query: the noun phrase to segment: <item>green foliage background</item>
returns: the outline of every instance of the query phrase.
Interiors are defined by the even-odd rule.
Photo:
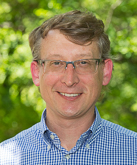
[[[31,126],[40,120],[41,113],[45,107],[45,104],[42,100],[38,91],[37,87],[34,86],[31,78],[30,69],[30,63],[32,59],[31,53],[28,44],[28,36],[31,31],[45,20],[53,15],[76,9],[92,11],[98,18],[103,19],[106,26],[105,30],[109,36],[111,41],[111,53],[115,59],[114,60],[114,65],[115,65],[112,79],[102,101],[98,103],[98,108],[101,114],[102,118],[104,118],[134,131],[137,131],[137,27],[137,10],[136,8],[137,4],[136,0],[83,0],[29,0],[0,0],[0,141],[2,141],[13,136],[19,132]]]

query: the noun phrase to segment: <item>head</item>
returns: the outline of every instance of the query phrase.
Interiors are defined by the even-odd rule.
[[[104,25],[102,21],[102,20],[97,19],[92,13],[79,11],[74,11],[68,12],[64,14],[57,15],[50,19],[45,21],[42,25],[37,28],[33,30],[29,37],[29,42],[31,49],[33,57],[33,60],[37,60],[40,59],[41,40],[45,38],[50,30],[54,30],[57,29],[64,35],[72,42],[80,45],[84,45],[92,43],[93,40],[96,40],[98,47],[100,52],[101,58],[105,59],[109,58],[110,44],[108,37],[104,32]]]
[[[95,16],[90,13],[86,13],[78,11],[74,11],[56,16],[46,21],[40,26],[33,31],[30,35],[29,39],[34,61],[31,64],[31,70],[33,81],[35,85],[40,87],[40,91],[42,96],[46,103],[47,111],[48,116],[56,118],[55,116],[62,117],[76,118],[85,116],[85,120],[94,114],[94,110],[95,104],[99,97],[103,86],[107,85],[110,81],[112,69],[112,61],[108,57],[110,47],[110,43],[108,38],[106,34],[104,34],[104,25],[101,20],[97,20]],[[52,61],[51,63],[49,62],[39,63],[39,59],[47,61]],[[57,61],[63,61],[68,63],[66,68],[62,63]],[[87,59],[88,62],[83,61],[76,64],[76,61],[79,61]],[[97,64],[95,59],[101,60],[100,64]],[[88,60],[95,60],[95,62],[91,64]],[[92,65],[98,68],[94,67],[94,71],[90,69]],[[74,67],[73,63],[75,63],[77,67]],[[63,70],[59,69],[63,66]]]

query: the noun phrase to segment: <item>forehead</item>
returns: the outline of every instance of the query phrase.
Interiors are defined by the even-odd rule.
[[[94,41],[90,44],[85,45],[81,45],[74,43],[67,38],[68,37],[64,35],[58,30],[50,30],[47,35],[43,40],[42,38],[41,47],[41,58],[44,58],[60,56],[64,58],[66,57],[69,58],[80,58],[80,57],[84,58],[84,56],[87,57],[85,56],[92,58],[99,58],[100,56],[99,50],[97,45],[97,41]]]

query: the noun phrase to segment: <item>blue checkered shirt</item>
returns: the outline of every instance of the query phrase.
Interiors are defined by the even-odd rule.
[[[118,125],[112,123],[101,118],[97,109],[95,107],[96,118],[94,122],[90,128],[86,132],[82,134],[80,138],[77,142],[75,147],[69,151],[67,151],[60,145],[60,141],[56,134],[49,130],[45,123],[46,117],[46,110],[43,111],[42,117],[40,122],[28,129],[20,133],[14,137],[5,141],[0,144],[0,165],[137,165],[137,133],[133,132],[122,127]]]

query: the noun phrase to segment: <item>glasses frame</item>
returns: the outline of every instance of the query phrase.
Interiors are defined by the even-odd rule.
[[[41,65],[42,67],[44,63],[45,66],[45,62],[48,61],[58,61],[65,62],[66,63],[65,70],[67,69],[67,65],[70,64],[72,64],[74,69],[76,68],[76,67],[74,63],[79,61],[88,60],[93,60],[97,62],[96,65],[98,65],[105,60],[101,58],[99,59],[83,59],[72,61],[56,60],[52,60],[48,59],[42,60],[44,59],[33,60],[35,61]],[[97,70],[97,69],[96,68],[96,70]],[[95,72],[96,72],[96,71],[95,70]]]

